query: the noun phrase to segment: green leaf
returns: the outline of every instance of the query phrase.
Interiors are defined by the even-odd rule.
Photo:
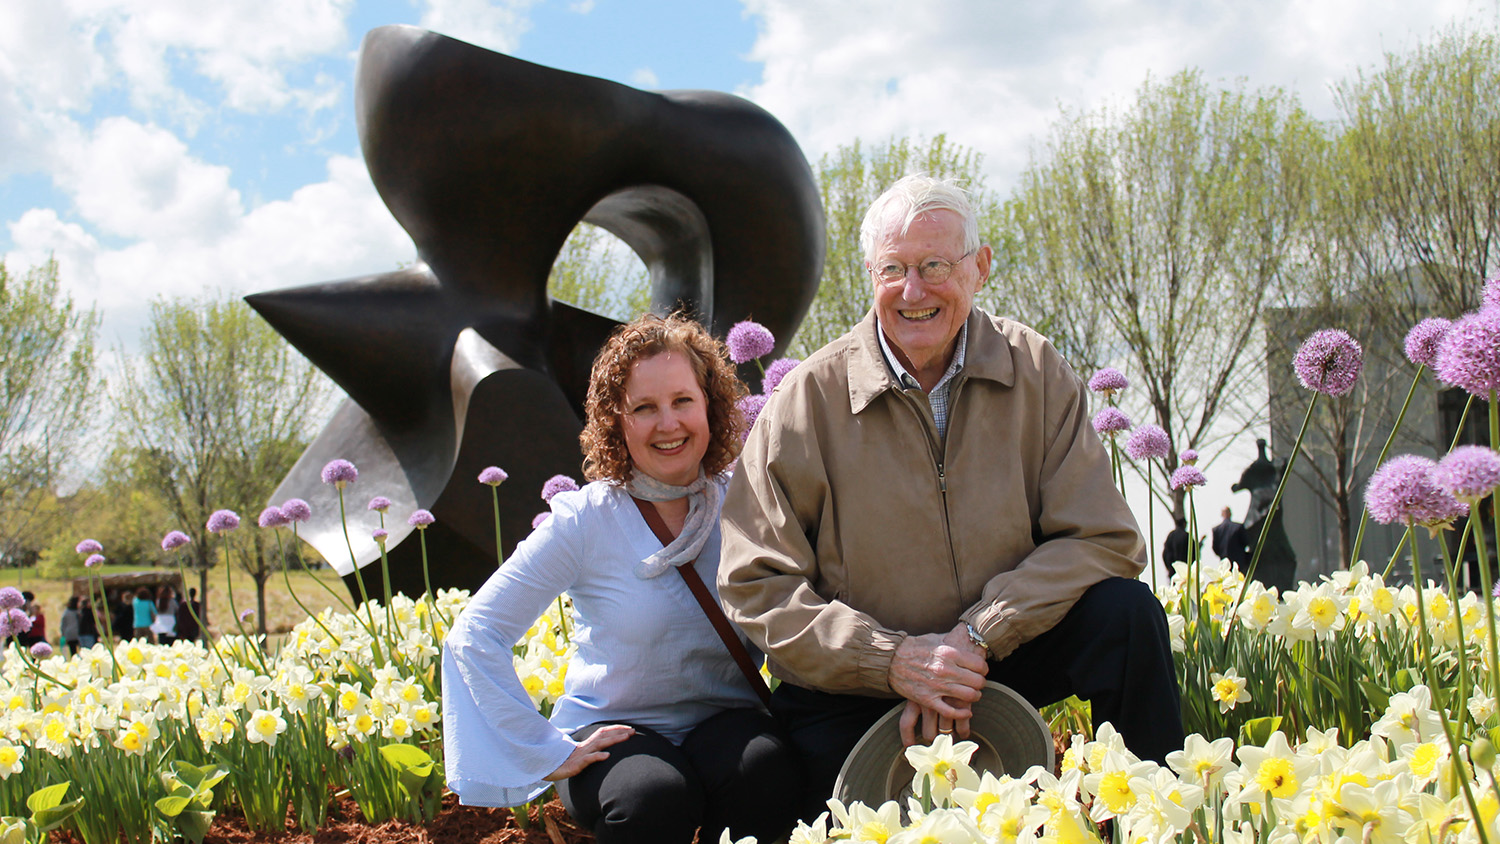
[[[1384,712],[1389,706],[1390,694],[1371,680],[1361,678],[1358,682],[1361,689],[1369,702],[1368,709],[1372,712]]]
[[[189,811],[182,814],[177,820],[177,828],[183,837],[194,844],[201,844],[212,824],[215,813],[211,812]]]
[[[71,785],[71,782],[63,782],[37,790],[30,795],[27,800],[27,807],[35,814],[40,811],[57,806],[61,803]]]
[[[1409,691],[1418,684],[1420,680],[1415,671],[1411,668],[1403,668],[1394,675],[1393,681],[1393,692],[1405,692]]]
[[[43,809],[34,812],[32,820],[41,832],[45,833],[58,827],[76,812],[80,810],[84,803],[84,797],[80,796],[72,801]]]
[[[175,795],[158,799],[155,804],[158,811],[168,818],[177,818],[187,807],[192,800],[189,796]]]
[[[1270,740],[1271,735],[1278,730],[1283,720],[1282,716],[1268,716],[1249,720],[1241,727],[1239,741],[1241,746],[1252,745],[1262,747]]]

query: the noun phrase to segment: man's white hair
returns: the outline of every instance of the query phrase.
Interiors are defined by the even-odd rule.
[[[965,253],[979,249],[978,222],[965,190],[952,181],[938,179],[922,174],[913,174],[900,179],[872,203],[861,225],[860,246],[866,262],[872,260],[875,248],[882,239],[893,234],[905,235],[914,221],[923,215],[934,211],[945,210],[957,213],[962,218]]]

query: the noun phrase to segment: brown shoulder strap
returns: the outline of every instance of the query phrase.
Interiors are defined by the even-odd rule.
[[[724,613],[709,593],[706,587],[691,562],[674,567],[683,579],[747,680],[766,706],[770,707],[770,692],[759,672],[753,664],[748,652],[736,634]],[[632,495],[632,499],[650,528],[664,547],[672,542],[674,538],[655,506]]]

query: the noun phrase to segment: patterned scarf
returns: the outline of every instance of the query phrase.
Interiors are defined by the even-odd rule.
[[[675,500],[685,497],[689,498],[689,510],[682,530],[672,542],[643,560],[636,566],[635,573],[638,578],[650,580],[670,568],[695,561],[717,523],[723,492],[722,485],[706,477],[701,469],[697,480],[686,486],[677,486],[665,483],[639,471],[633,471],[625,486],[628,493],[634,497],[650,502]]]

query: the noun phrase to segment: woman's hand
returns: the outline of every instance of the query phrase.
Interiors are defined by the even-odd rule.
[[[543,779],[547,781],[559,781],[576,775],[592,764],[606,759],[610,756],[604,749],[632,737],[636,733],[631,726],[615,724],[601,727],[578,744],[561,766]]]

